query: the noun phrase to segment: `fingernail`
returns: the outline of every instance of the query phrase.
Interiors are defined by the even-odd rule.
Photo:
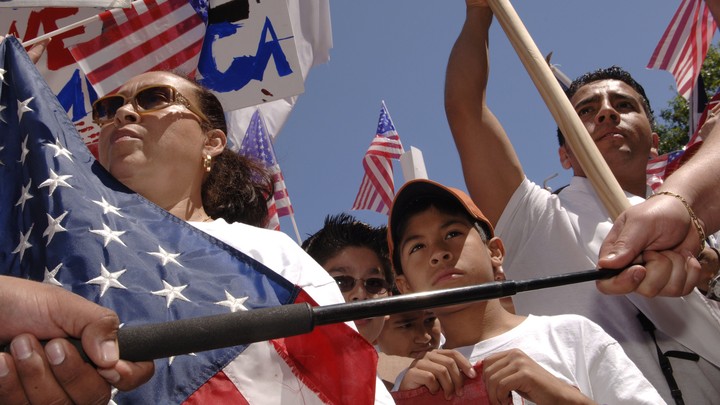
[[[6,355],[0,353],[0,378],[4,377],[8,375],[10,370],[8,364],[7,365]]]
[[[646,272],[641,269],[634,269],[632,275],[633,281],[637,283],[639,283],[643,281],[645,277],[646,273]]]
[[[101,353],[103,361],[107,363],[116,363],[119,359],[119,351],[116,342],[113,340],[108,340],[101,343]]]
[[[116,370],[112,369],[98,369],[97,372],[107,381],[112,384],[113,384],[117,383],[120,379],[120,375],[119,374]]]
[[[606,260],[610,260],[614,259],[617,255],[617,254],[613,252],[608,254],[605,257]]]
[[[467,374],[469,378],[475,378],[477,375],[477,373],[475,369],[473,368],[471,368]]]
[[[11,346],[11,351],[14,358],[18,360],[25,360],[29,358],[32,354],[32,350],[30,341],[27,336],[21,336],[12,341]]]
[[[65,359],[66,354],[62,345],[58,342],[53,341],[49,343],[45,346],[45,350],[49,363],[56,366],[61,364]]]

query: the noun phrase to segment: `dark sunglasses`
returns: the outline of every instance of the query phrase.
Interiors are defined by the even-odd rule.
[[[209,122],[206,116],[200,111],[192,106],[187,98],[182,95],[178,90],[169,85],[152,85],[140,89],[133,96],[129,98],[119,94],[108,95],[95,101],[92,106],[92,114],[93,120],[97,125],[101,126],[113,121],[118,110],[130,101],[136,112],[140,114],[159,110],[175,104],[181,104],[187,108],[205,122]]]
[[[335,276],[333,277],[337,283],[341,292],[350,292],[355,288],[356,282],[361,281],[364,289],[370,294],[385,294],[392,286],[385,279],[376,277],[365,279],[356,279],[350,276],[343,275],[345,276]]]

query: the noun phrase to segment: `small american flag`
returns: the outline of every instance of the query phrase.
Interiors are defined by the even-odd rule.
[[[351,210],[371,210],[387,215],[394,196],[394,184],[392,159],[399,159],[403,152],[403,148],[400,139],[383,101],[381,107],[379,121],[376,134],[370,146],[363,159],[364,176],[354,203]]]
[[[65,112],[15,37],[0,42],[0,230],[0,273],[55,284],[116,311],[122,323],[132,325],[196,317],[233,311],[312,301],[308,294],[263,264],[190,225],[129,190],[104,170],[92,157]],[[319,327],[308,334],[155,361],[155,374],[148,383],[130,392],[116,393],[113,402],[134,404],[223,403],[268,403],[258,399],[258,393],[285,395],[291,401],[310,403],[344,403],[347,398],[370,404],[374,391],[376,358],[374,349],[344,323]],[[276,377],[248,381],[236,378],[239,374],[258,376],[257,366]]]
[[[71,46],[70,51],[97,93],[102,96],[111,92],[136,75],[153,70],[175,70],[189,74],[195,70],[205,34],[205,22],[207,7],[207,0],[137,0],[128,9],[114,9],[101,13],[96,23],[88,25],[85,29],[97,32],[98,36],[89,41]]]
[[[678,93],[688,100],[694,86],[717,26],[708,8],[703,0],[683,0],[653,53],[647,67],[651,69],[661,69],[669,71],[675,77]]]
[[[279,217],[290,215],[294,213],[289,197],[282,172],[275,156],[274,149],[259,109],[254,113],[240,147],[239,153],[249,157],[255,158],[261,161],[271,173],[274,192],[272,197],[268,202],[268,212],[269,220],[266,228],[280,230]]]

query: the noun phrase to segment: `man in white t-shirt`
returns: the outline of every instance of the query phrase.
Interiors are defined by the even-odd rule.
[[[600,245],[613,224],[589,183],[572,150],[566,144],[559,147],[559,157],[564,168],[573,170],[575,176],[568,187],[556,196],[529,181],[503,128],[487,106],[485,92],[488,76],[488,32],[493,13],[480,0],[467,0],[467,19],[452,51],[447,69],[445,100],[447,116],[460,157],[469,193],[503,239],[509,256],[504,267],[509,278],[520,279],[595,268]],[[691,293],[683,298],[645,298],[640,295],[612,296],[601,294],[594,285],[588,283],[523,294],[515,298],[517,312],[550,315],[568,313],[584,315],[601,326],[622,345],[625,351],[669,403],[682,396],[687,403],[711,403],[720,397],[720,353],[717,348],[720,325],[717,303],[709,301],[694,288],[699,277],[685,274],[685,266],[666,266],[680,271],[671,275],[659,273],[646,274],[637,268],[625,272],[619,277],[632,277],[638,284],[637,291],[648,295],[667,294],[673,290]],[[570,100],[616,178],[632,202],[640,202],[647,192],[645,170],[648,158],[657,146],[659,137],[652,130],[652,113],[642,87],[620,68],[613,67],[585,75],[571,89]],[[687,259],[672,252],[662,252],[662,256],[647,255],[644,260],[670,258],[675,261]],[[642,311],[658,330],[646,331],[636,316]],[[663,370],[659,363],[669,357],[672,368]],[[669,355],[659,360],[657,349]]]

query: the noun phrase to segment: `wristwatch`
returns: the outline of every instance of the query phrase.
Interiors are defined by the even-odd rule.
[[[706,297],[713,300],[720,301],[720,272],[713,277],[708,284],[708,289],[706,295]]]

